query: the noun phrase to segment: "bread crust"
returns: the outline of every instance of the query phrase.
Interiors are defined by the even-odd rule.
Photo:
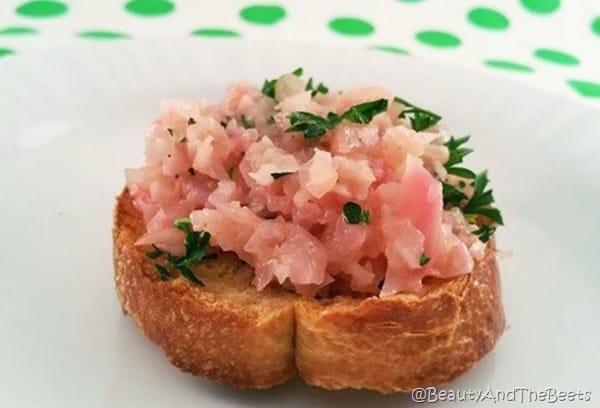
[[[473,273],[449,280],[431,279],[422,294],[401,293],[384,298],[374,296],[361,299],[342,297],[320,300],[305,298],[271,286],[258,293],[251,284],[252,271],[235,257],[228,255],[202,263],[194,270],[205,284],[202,288],[180,278],[164,282],[159,279],[152,263],[145,256],[145,248],[133,245],[144,232],[143,221],[133,206],[127,189],[117,199],[113,234],[116,291],[124,312],[132,316],[140,328],[152,341],[161,346],[172,363],[185,371],[238,388],[267,388],[285,381],[297,372],[309,384],[329,389],[364,388],[384,393],[408,391],[417,387],[442,385],[459,376],[490,351],[504,330],[505,322],[500,293],[500,284],[493,245],[489,245],[484,258],[477,263]]]

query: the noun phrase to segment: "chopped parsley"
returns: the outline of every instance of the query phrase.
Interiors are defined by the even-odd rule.
[[[186,279],[195,284],[203,286],[203,282],[195,276],[191,268],[197,264],[202,260],[207,258],[212,255],[207,253],[211,236],[210,233],[203,231],[201,232],[193,231],[191,221],[185,217],[174,221],[173,225],[185,233],[184,243],[186,251],[184,256],[176,256],[162,250],[154,245],[152,251],[145,254],[148,258],[154,260],[166,255],[166,260],[167,266],[156,263],[154,265],[161,280],[167,280],[175,277],[168,267],[172,270],[176,270]]]
[[[298,131],[303,133],[305,138],[313,138],[321,136],[341,122],[340,117],[331,111],[325,118],[308,112],[292,112],[288,117],[290,121],[290,126],[285,132],[291,132]]]
[[[159,264],[154,264],[154,265],[161,280],[165,281],[166,280],[173,278],[173,277],[169,272],[167,268]]]
[[[405,118],[409,119],[412,127],[415,131],[422,131],[438,123],[443,118],[437,114],[419,107],[405,100],[395,96],[394,101],[400,103],[406,107],[400,114],[399,118]]]
[[[452,135],[449,140],[444,145],[448,147],[449,153],[449,160],[443,165],[448,173],[456,176],[468,179],[474,179],[477,175],[472,171],[463,167],[457,167],[456,165],[462,163],[465,156],[473,152],[473,150],[462,146],[471,138],[467,136],[459,138],[455,138]]]
[[[369,224],[370,218],[370,212],[367,210],[363,210],[360,205],[351,201],[346,203],[343,207],[343,213],[346,220],[349,224],[361,224],[359,223]]]
[[[273,172],[275,173],[270,173],[271,177],[273,177],[275,180],[280,178],[294,173],[295,172]]]
[[[285,132],[302,132],[305,138],[312,138],[324,135],[327,131],[332,129],[344,120],[347,120],[354,123],[365,124],[370,122],[374,116],[387,110],[388,101],[385,99],[376,100],[355,105],[340,115],[330,111],[325,118],[308,112],[292,112],[288,117],[290,121],[290,126]]]
[[[427,264],[431,259],[423,252],[420,257],[419,263],[421,267]]]
[[[244,129],[248,129],[254,127],[254,126],[253,122],[244,115],[241,115],[241,119],[240,120],[241,124]]]
[[[463,213],[469,215],[476,216],[480,215],[486,217],[494,223],[499,225],[503,225],[503,220],[500,211],[496,208],[489,207],[494,201],[493,194],[493,190],[486,190],[486,187],[489,181],[487,175],[487,171],[484,171],[475,177],[473,184],[474,190],[472,195],[468,202],[462,207]]]
[[[469,139],[469,136],[454,138],[453,136],[444,144],[448,147],[449,153],[449,157],[444,166],[449,174],[465,179],[471,180],[468,185],[473,187],[473,192],[469,198],[463,190],[467,187],[467,183],[463,180],[459,180],[456,186],[446,182],[442,182],[444,208],[459,207],[471,223],[476,223],[479,221],[478,217],[482,216],[488,219],[492,223],[481,224],[479,228],[474,232],[479,237],[482,242],[487,242],[494,233],[498,225],[503,225],[503,220],[500,210],[491,206],[494,202],[493,193],[493,189],[485,190],[489,182],[487,171],[476,174],[471,170],[461,166],[464,158],[474,150],[464,146]]]
[[[451,184],[442,181],[443,202],[445,207],[460,207],[462,201],[467,199],[467,197],[462,190]]]
[[[278,79],[265,79],[261,91],[263,94],[272,98],[275,98],[275,89]],[[293,73],[292,74],[300,78],[303,74],[303,68],[300,67],[291,72]]]
[[[277,81],[277,79],[273,79],[271,80],[265,79],[261,91],[263,94],[272,98],[275,98],[275,88]]]
[[[480,240],[485,243],[488,242],[491,237],[495,232],[497,228],[496,226],[491,225],[487,224],[483,224],[478,229],[473,232],[477,235],[478,235]]]
[[[367,102],[352,106],[352,107],[342,114],[341,119],[344,119],[354,123],[365,124],[370,123],[374,116],[387,110],[388,102],[386,99],[378,99],[378,100]]]
[[[329,92],[329,88],[322,83],[321,82],[315,87],[313,84],[313,77],[309,78],[309,79],[305,88],[305,90],[310,91],[311,91],[311,96],[315,97],[314,96],[319,93],[323,94],[327,94]]]
[[[155,259],[163,255],[165,252],[153,244],[153,246],[152,244],[153,250],[146,253],[146,256],[150,259]]]

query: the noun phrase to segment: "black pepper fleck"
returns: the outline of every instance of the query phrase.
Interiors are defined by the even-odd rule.
[[[194,176],[196,174],[194,169],[191,167],[189,168],[188,169],[188,173],[192,176]]]

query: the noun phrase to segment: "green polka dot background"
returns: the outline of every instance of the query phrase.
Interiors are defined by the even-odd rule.
[[[239,33],[233,30],[222,28],[200,28],[193,31],[192,35],[196,36],[205,37],[220,37],[224,38],[231,37],[239,37],[240,35]]]
[[[473,8],[468,14],[468,18],[471,23],[481,28],[492,30],[503,30],[509,27],[509,20],[504,14],[499,11],[493,9],[480,7],[482,8]]]
[[[568,83],[572,88],[578,92],[583,96],[590,97],[600,97],[600,82],[597,83],[588,81],[574,80],[569,80]]]
[[[92,30],[88,31],[84,31],[79,33],[78,35],[83,38],[99,40],[107,40],[124,39],[129,37],[126,34],[118,32],[105,30]]]
[[[493,75],[517,79],[600,106],[600,0],[452,0],[384,0],[376,2],[337,0],[329,0],[325,3],[288,0],[241,0],[237,2],[221,2],[173,0],[105,0],[99,1],[67,0],[0,0],[0,64],[22,57],[28,51],[46,47],[75,45],[84,46],[101,43],[119,45],[130,41],[185,38],[196,42],[211,41],[226,47],[233,41],[290,41],[296,43],[353,47],[398,57],[399,62],[407,58],[422,58],[483,70]]]
[[[170,13],[174,11],[175,7],[171,1],[163,0],[134,0],[127,2],[125,7],[130,13],[141,16],[146,16],[148,17],[165,15]]]
[[[568,66],[574,66],[579,64],[578,58],[568,53],[562,51],[550,49],[541,48],[534,51],[534,55],[538,58],[544,61],[559,65]]]
[[[448,32],[436,30],[427,30],[425,31],[421,31],[416,34],[416,39],[422,43],[429,46],[439,48],[452,48],[457,47],[462,44],[460,38],[453,34]]]
[[[395,46],[387,45],[377,45],[370,48],[389,53],[400,55],[407,55],[410,53],[406,50]]]
[[[6,48],[0,48],[0,57],[1,57],[13,54],[14,52],[13,50]]]
[[[372,34],[375,30],[374,26],[369,22],[363,19],[355,17],[338,17],[333,19],[329,22],[329,26],[335,33],[347,36],[366,36]]]
[[[502,70],[515,72],[520,73],[529,73],[534,71],[534,69],[522,63],[507,60],[491,59],[485,61],[485,65],[492,68]]]
[[[266,25],[273,25],[280,21],[286,17],[286,12],[284,8],[278,5],[252,5],[244,8],[239,12],[242,19],[251,24]]]
[[[533,13],[544,14],[555,12],[560,6],[560,0],[521,0],[522,5],[529,11]]]
[[[21,4],[15,11],[22,16],[34,18],[46,18],[59,16],[65,14],[68,10],[68,6],[64,3],[56,1],[32,1]]]
[[[37,34],[38,32],[37,30],[32,28],[26,27],[9,27],[1,29],[0,30],[0,36],[22,36],[26,35]]]
[[[600,16],[593,20],[591,27],[593,32],[600,37]]]

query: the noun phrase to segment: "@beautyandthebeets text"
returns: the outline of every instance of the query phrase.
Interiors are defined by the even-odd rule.
[[[563,402],[590,402],[592,397],[591,391],[585,390],[563,390],[551,387],[540,389],[535,389],[527,387],[516,387],[502,390],[489,387],[485,389],[475,390],[464,390],[438,389],[434,387],[429,387],[425,388],[417,388],[412,391],[411,396],[413,401],[419,403],[454,402],[481,402],[496,403],[513,402],[519,404],[531,403],[538,402],[552,404]]]

